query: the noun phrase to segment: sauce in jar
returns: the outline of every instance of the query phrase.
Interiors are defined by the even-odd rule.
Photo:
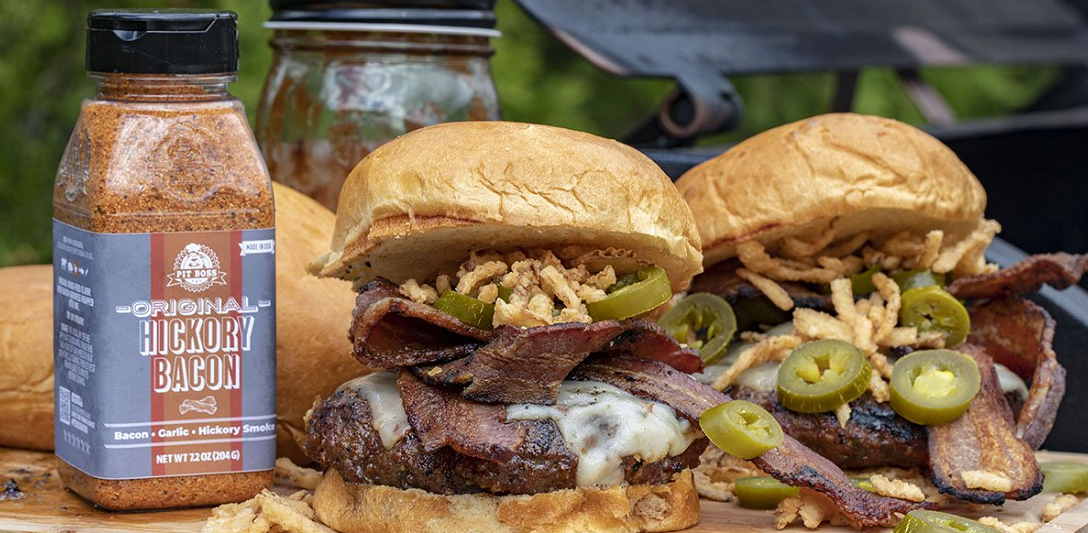
[[[280,0],[272,6],[288,5],[278,9],[266,26],[275,30],[271,44],[275,53],[257,115],[257,136],[273,179],[302,191],[335,211],[341,186],[355,165],[378,146],[410,131],[440,122],[500,119],[498,101],[488,61],[493,52],[488,39],[497,35],[490,1],[461,2],[472,9],[385,9],[381,8],[307,9],[298,2]],[[323,7],[338,3],[322,2]]]

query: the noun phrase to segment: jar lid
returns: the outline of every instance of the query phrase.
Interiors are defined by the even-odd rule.
[[[397,0],[375,1],[345,0],[269,0],[271,8],[275,11],[290,9],[312,9],[316,10],[338,8],[343,9],[373,7],[416,8],[461,9],[493,10],[497,0]]]
[[[86,69],[91,72],[146,74],[199,74],[236,73],[238,69],[238,43],[237,14],[227,11],[173,9],[92,10],[87,19]]]
[[[345,1],[311,0],[271,0],[273,14],[267,27],[278,28],[281,23],[290,23],[295,26],[304,23],[315,23],[315,28],[329,24],[344,26],[353,24],[371,26],[385,25],[398,26],[412,25],[434,27],[493,29],[496,23],[493,0],[412,0],[397,2],[372,2],[366,3]],[[359,27],[360,30],[376,31],[372,28]]]

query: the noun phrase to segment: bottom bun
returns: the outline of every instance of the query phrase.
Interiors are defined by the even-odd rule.
[[[669,484],[577,488],[530,495],[497,496],[488,494],[442,495],[419,490],[345,482],[335,469],[330,468],[315,491],[313,505],[318,518],[333,529],[345,533],[432,533],[473,532],[480,533],[621,532],[625,533],[674,531],[691,527],[699,521],[699,500],[689,470],[677,474]]]

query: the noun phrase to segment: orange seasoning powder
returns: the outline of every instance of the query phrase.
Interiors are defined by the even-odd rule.
[[[101,507],[112,510],[140,510],[209,505],[248,499],[272,483],[275,443],[274,206],[269,176],[239,101],[226,91],[237,69],[237,21],[233,12],[119,10],[92,12],[88,18],[88,71],[98,84],[97,94],[85,103],[58,171],[54,193],[54,331],[58,473],[67,487]]]

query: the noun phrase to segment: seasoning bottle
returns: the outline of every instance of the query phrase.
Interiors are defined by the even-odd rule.
[[[273,179],[300,190],[335,211],[341,186],[354,165],[378,146],[409,131],[440,122],[500,119],[498,100],[488,60],[493,53],[489,39],[500,35],[495,29],[494,0],[414,0],[410,2],[369,2],[326,0],[271,0],[274,15],[265,26],[273,30],[273,59],[257,114],[257,136]]]
[[[94,97],[86,100],[59,167],[54,192],[54,257],[55,441],[59,475],[65,486],[99,506],[111,510],[140,510],[207,505],[247,499],[271,484],[275,452],[274,207],[270,180],[240,102],[227,92],[238,68],[237,22],[235,13],[185,10],[112,10],[91,12],[88,18],[86,67],[98,87]]]

